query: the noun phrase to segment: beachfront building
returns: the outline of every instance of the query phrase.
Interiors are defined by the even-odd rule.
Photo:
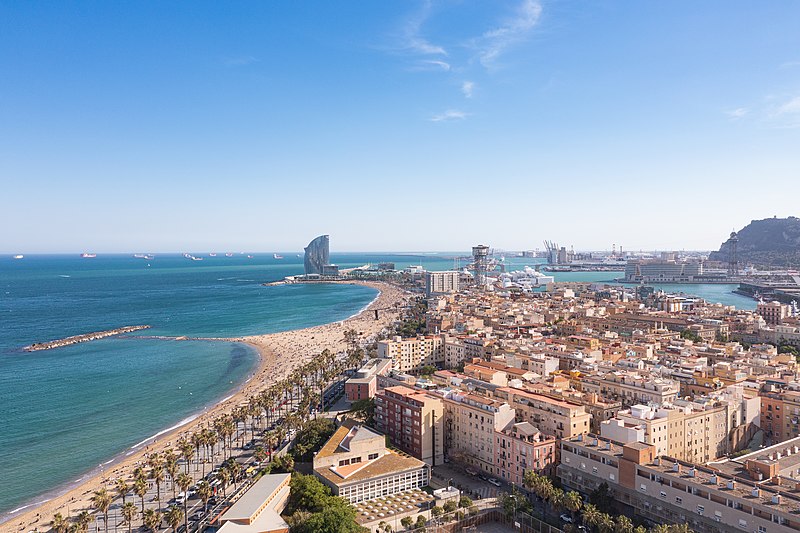
[[[289,496],[291,474],[269,474],[263,476],[238,499],[220,518],[221,527],[218,531],[222,533],[288,533],[289,526],[281,517]]]
[[[430,467],[418,459],[387,449],[384,436],[364,426],[347,422],[340,426],[313,459],[314,474],[326,485],[330,487],[334,495],[341,496],[353,504],[423,487],[428,485],[430,480]]]
[[[378,429],[388,435],[393,445],[432,466],[441,465],[444,460],[444,417],[442,399],[422,391],[402,386],[393,386],[380,391],[375,398],[375,421]]]
[[[321,235],[312,240],[304,250],[304,266],[306,275],[322,275],[324,266],[329,264],[329,235]]]
[[[389,359],[382,359],[376,358],[370,360],[365,364],[350,378],[345,383],[345,395],[348,402],[353,402],[361,400],[374,398],[377,391],[377,382],[378,376],[386,376],[391,370],[393,362]]]
[[[425,291],[426,297],[449,293],[458,292],[459,288],[459,279],[460,273],[457,271],[435,271],[425,273]]]
[[[425,366],[441,366],[444,362],[444,337],[440,335],[428,335],[405,339],[398,336],[391,339],[383,340],[377,343],[377,354],[379,358],[391,359],[393,363],[393,370],[400,372],[411,372],[418,371]]]

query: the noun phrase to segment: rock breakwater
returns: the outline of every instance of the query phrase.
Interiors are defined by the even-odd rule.
[[[152,327],[148,325],[138,325],[136,326],[127,326],[110,330],[90,333],[78,335],[56,340],[32,344],[23,348],[23,351],[30,352],[47,350],[100,339],[146,329]]]

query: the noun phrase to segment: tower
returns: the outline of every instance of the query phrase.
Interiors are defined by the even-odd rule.
[[[478,287],[484,287],[486,282],[486,274],[488,266],[488,259],[489,247],[484,245],[480,245],[472,247],[473,262],[474,276],[475,282]]]
[[[739,270],[737,254],[738,240],[738,236],[735,231],[730,234],[728,242],[729,253],[728,270],[728,276],[736,276],[739,274]]]

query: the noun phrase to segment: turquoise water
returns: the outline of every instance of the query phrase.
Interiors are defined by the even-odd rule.
[[[45,352],[23,353],[18,349],[31,343],[128,325],[148,324],[154,327],[141,335],[227,337],[282,331],[342,320],[356,313],[376,297],[373,288],[345,285],[299,285],[264,287],[260,284],[302,272],[302,259],[294,253],[283,253],[285,260],[275,260],[270,254],[205,257],[203,261],[190,261],[179,255],[159,255],[149,261],[122,254],[85,259],[74,256],[30,256],[18,261],[0,256],[0,404],[3,410],[0,438],[0,514],[42,499],[45,492],[74,481],[119,454],[225,397],[251,374],[258,359],[255,353],[244,345],[222,342],[181,342],[132,338],[111,338]],[[331,259],[343,267],[393,260],[398,268],[420,264],[430,270],[443,270],[466,265],[453,259],[457,254],[334,254]],[[754,308],[754,301],[729,292],[733,287],[717,285],[676,285],[664,290],[681,291],[739,307]],[[602,273],[555,273],[557,281],[606,281],[620,274]],[[515,269],[541,261],[507,257],[507,269]]]

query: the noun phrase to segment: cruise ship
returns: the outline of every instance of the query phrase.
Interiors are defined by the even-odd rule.
[[[542,287],[554,282],[554,277],[545,275],[530,267],[526,266],[523,270],[500,274],[499,281],[503,288],[521,288],[525,293],[537,288]]]

